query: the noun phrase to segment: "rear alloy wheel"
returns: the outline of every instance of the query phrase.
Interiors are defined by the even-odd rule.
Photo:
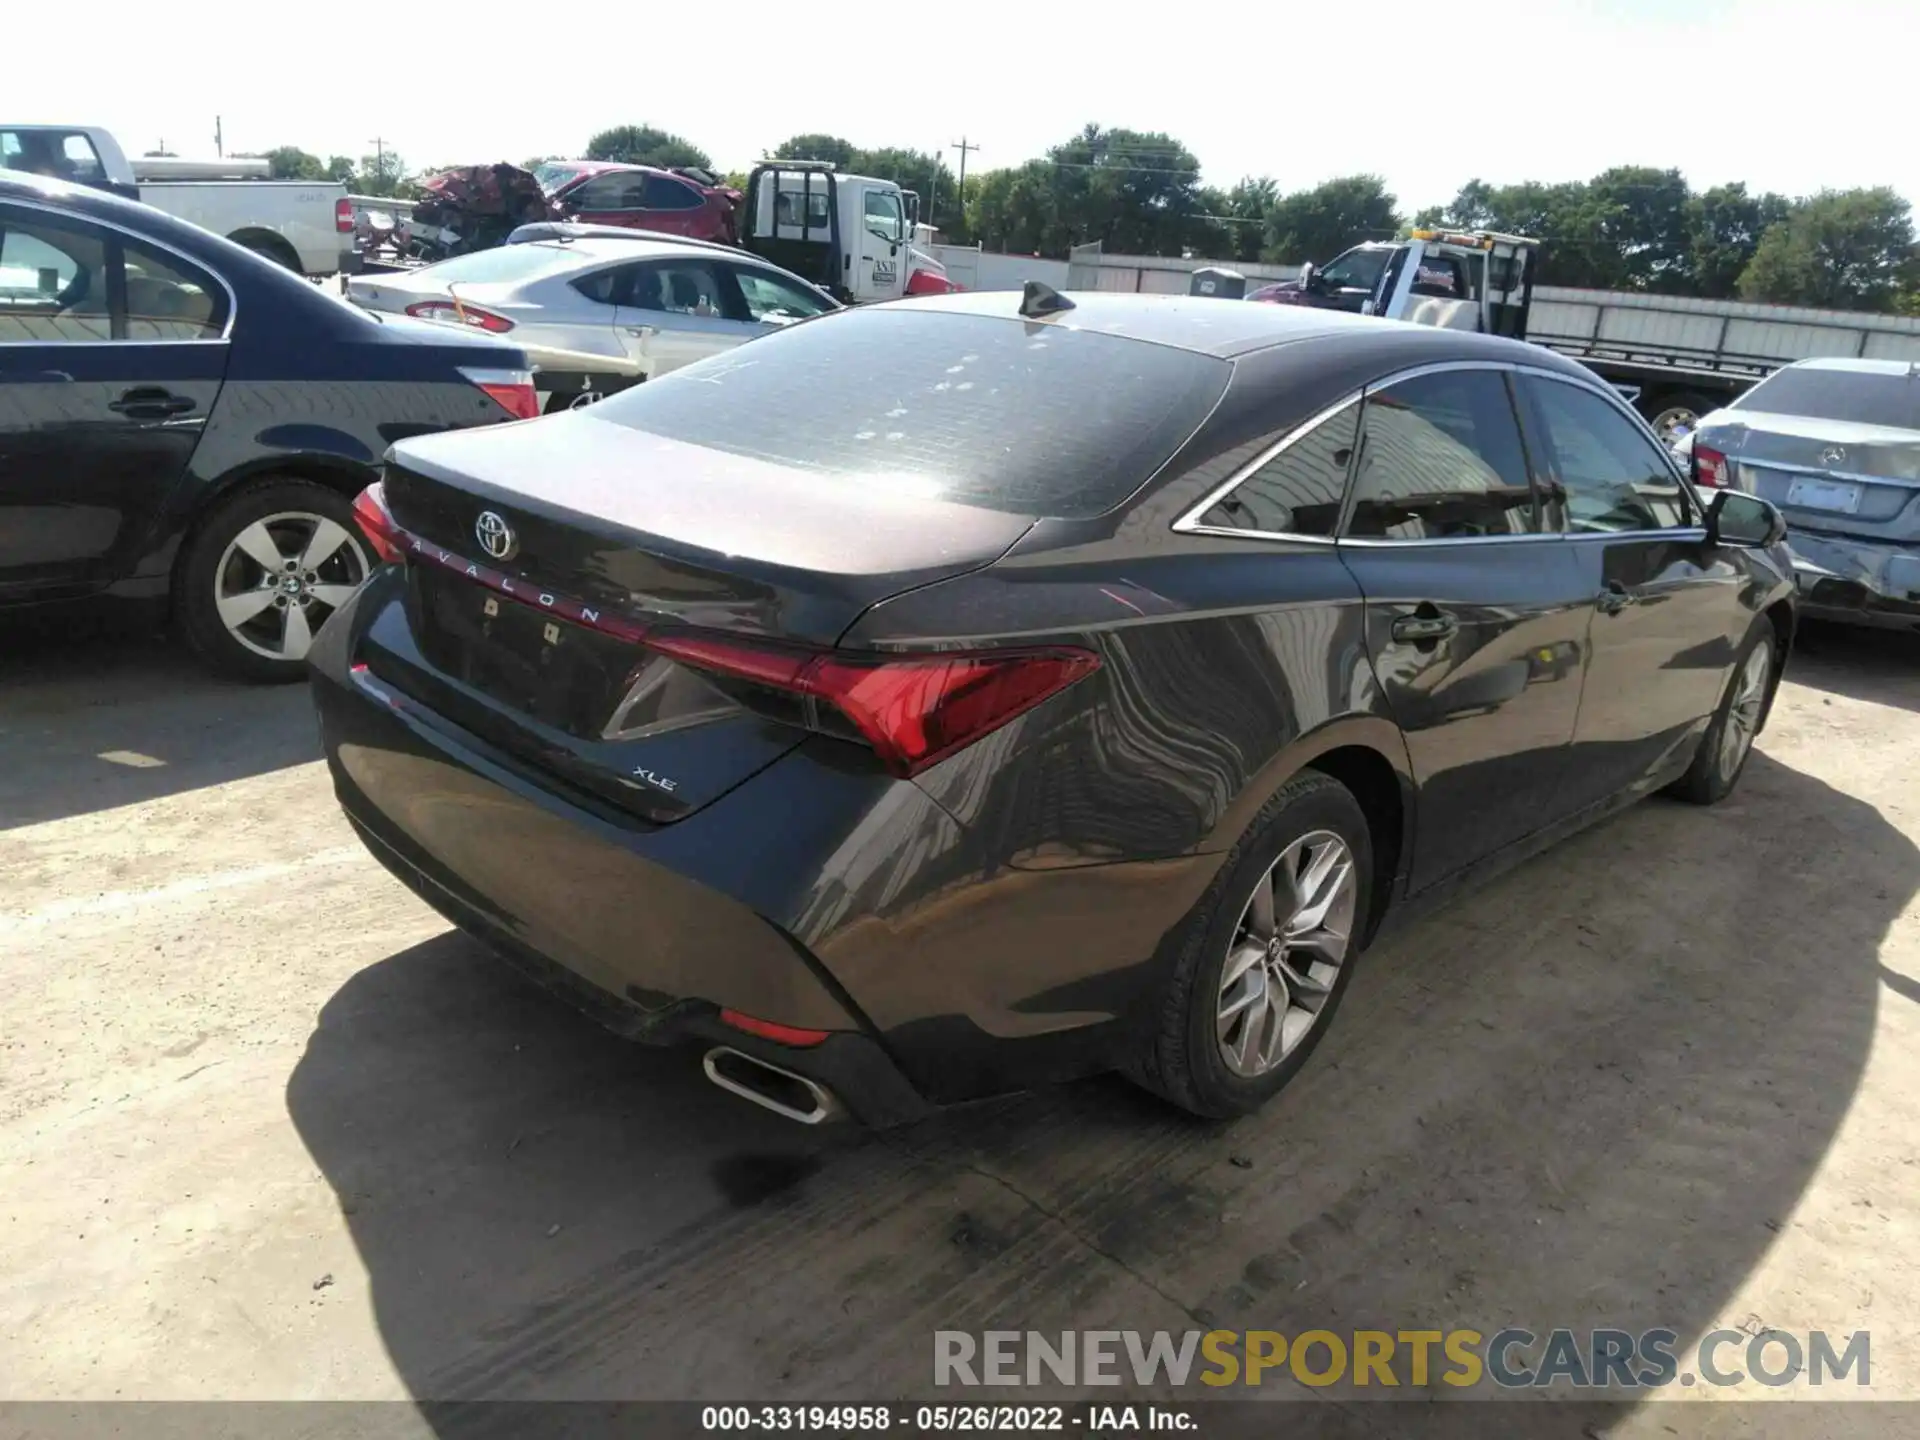
[[[1256,885],[1237,925],[1222,968],[1216,1022],[1220,1053],[1229,1071],[1242,1078],[1257,1079],[1277,1067],[1315,1025],[1338,977],[1352,940],[1357,886],[1356,863],[1345,841],[1332,831],[1314,831],[1291,843]]]
[[[1329,1023],[1359,954],[1371,890],[1371,839],[1364,815],[1350,792],[1330,776],[1308,771],[1292,780],[1270,801],[1228,861],[1190,920],[1163,1001],[1158,1031],[1133,1076],[1183,1108],[1216,1119],[1250,1112],[1281,1088],[1305,1061]]]
[[[1668,791],[1675,796],[1696,804],[1715,804],[1731,793],[1749,757],[1765,713],[1774,665],[1774,642],[1771,624],[1761,619],[1735,667],[1720,705],[1702,738],[1690,768]]]
[[[352,518],[350,503],[335,491],[310,482],[287,480],[249,488],[222,505],[197,532],[183,564],[177,601],[188,638],[213,667],[244,678],[277,682],[301,678],[314,634],[331,614],[345,603],[372,569],[371,550]]]

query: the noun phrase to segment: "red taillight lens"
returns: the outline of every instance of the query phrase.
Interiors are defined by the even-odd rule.
[[[383,482],[376,481],[360,493],[353,503],[352,512],[358,525],[382,563],[399,563],[404,557],[405,532],[396,524],[385,500]]]
[[[808,1047],[820,1045],[831,1036],[829,1031],[795,1027],[760,1019],[734,1010],[722,1008],[719,1017],[722,1023],[746,1033],[755,1035],[783,1045],[795,1047]]]
[[[479,369],[462,367],[461,374],[495,401],[515,419],[536,419],[540,413],[540,401],[530,371]]]
[[[648,647],[694,667],[831,705],[875,751],[894,774],[908,777],[969,745],[1097,669],[1100,661],[1092,652],[1070,649],[925,656],[887,660],[858,660],[833,653],[789,651],[703,635],[669,634],[649,636]],[[813,726],[832,734],[841,729],[830,722]]]
[[[463,325],[493,334],[507,333],[514,328],[513,322],[499,315],[465,304],[456,304],[450,301],[432,300],[409,305],[405,313],[412,317]]]
[[[1692,452],[1695,485],[1713,488],[1729,488],[1731,484],[1730,464],[1724,453],[1696,443]]]
[[[336,231],[340,233],[352,233],[356,227],[351,203],[345,196],[336,200],[335,209],[335,219]]]

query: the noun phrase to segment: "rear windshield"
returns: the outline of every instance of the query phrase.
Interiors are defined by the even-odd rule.
[[[900,491],[1021,514],[1083,519],[1114,507],[1147,480],[1199,426],[1225,387],[1231,369],[1226,361],[1160,345],[1013,319],[877,308],[839,313],[806,322],[609,398],[592,408],[593,416],[669,438],[800,469],[841,473]]]
[[[532,242],[479,251],[439,262],[416,273],[432,275],[435,279],[457,283],[496,283],[526,280],[550,271],[561,270],[578,264],[581,259],[579,252],[563,245]]]
[[[1815,368],[1800,369],[1790,368],[1781,370],[1734,402],[1731,408],[1880,426],[1920,430],[1920,377]]]

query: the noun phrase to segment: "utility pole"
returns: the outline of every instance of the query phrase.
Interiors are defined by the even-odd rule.
[[[221,117],[217,115],[216,119],[215,140],[217,156],[224,157],[223,138],[223,130]]]
[[[376,166],[374,174],[375,183],[385,182],[384,152],[384,138],[375,136],[370,142],[376,146]]]
[[[959,202],[964,208],[964,183],[969,152],[983,148],[970,143],[964,135],[961,140],[950,144],[950,148],[958,149],[960,153],[960,161],[958,174],[959,192]]]

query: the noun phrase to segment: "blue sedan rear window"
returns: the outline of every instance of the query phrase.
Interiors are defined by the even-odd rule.
[[[621,393],[593,407],[595,417],[673,439],[800,469],[847,475],[926,496],[1020,514],[1080,519],[1113,508],[1146,481],[1200,425],[1225,388],[1232,367],[1216,357],[1121,337],[1005,318],[874,307],[808,321]]]

